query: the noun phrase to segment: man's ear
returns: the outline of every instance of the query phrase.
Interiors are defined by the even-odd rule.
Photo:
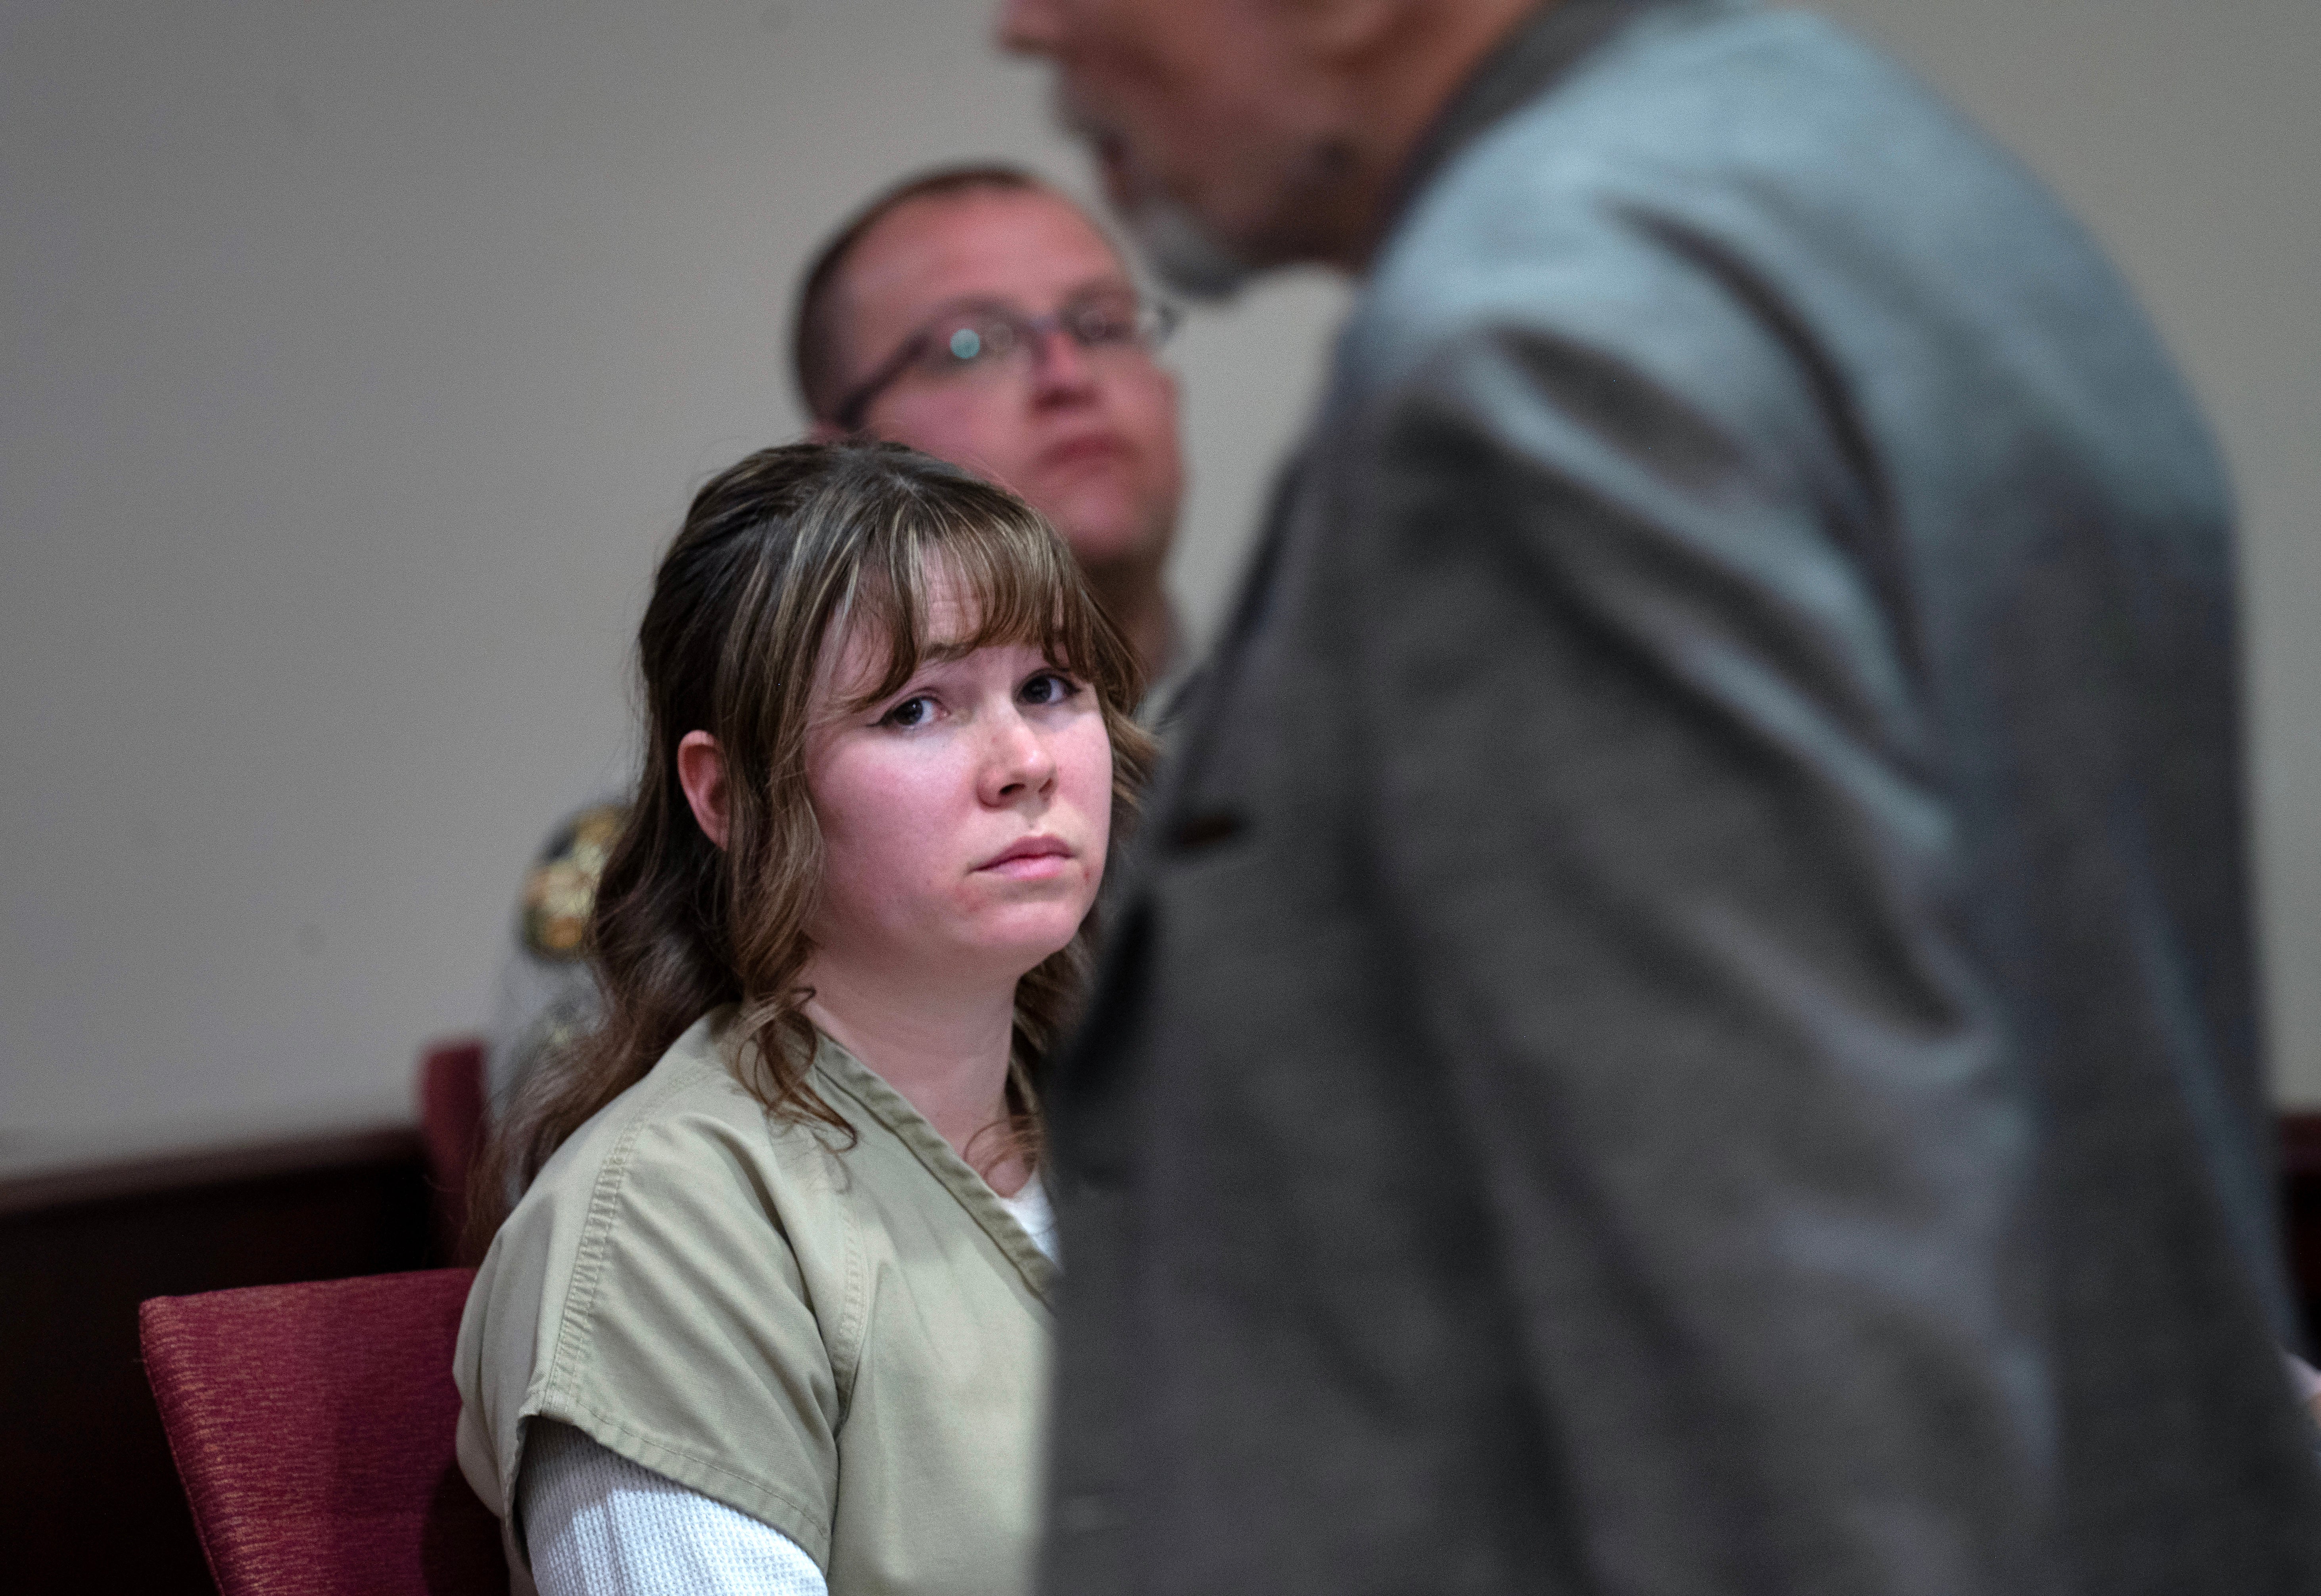
[[[696,730],[684,735],[677,749],[678,777],[699,827],[711,842],[723,850],[727,845],[730,829],[724,764],[722,749],[713,735]]]

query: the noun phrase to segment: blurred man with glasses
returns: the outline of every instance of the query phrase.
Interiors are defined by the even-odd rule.
[[[821,436],[857,432],[908,444],[971,468],[1016,492],[1050,516],[1075,551],[1106,605],[1141,655],[1159,703],[1183,661],[1180,634],[1161,580],[1183,488],[1174,378],[1152,356],[1174,323],[1171,313],[1144,301],[1117,250],[1075,204],[1019,169],[991,166],[947,168],[912,179],[874,199],[824,247],[807,273],[797,301],[794,342],[797,386]]]
[[[1020,494],[1055,522],[1146,667],[1146,719],[1165,720],[1187,676],[1188,654],[1162,578],[1183,489],[1175,379],[1154,356],[1174,324],[1173,312],[1144,300],[1116,249],[1076,204],[1025,171],[1001,165],[943,168],[904,181],[871,199],[817,251],[800,285],[793,320],[794,377],[817,437],[860,433],[910,445],[969,468]],[[527,873],[516,918],[515,946],[503,968],[490,1050],[490,1094],[495,1105],[539,1063],[596,1022],[597,998],[583,941],[598,876],[623,819],[619,801],[605,798],[566,818],[551,834]]]

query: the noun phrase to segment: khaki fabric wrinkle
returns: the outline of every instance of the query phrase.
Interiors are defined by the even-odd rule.
[[[896,1134],[1004,1252],[1042,1302],[1051,1302],[1057,1268],[1006,1208],[995,1191],[897,1090],[833,1043],[817,1061],[817,1076],[826,1075],[842,1094]]]

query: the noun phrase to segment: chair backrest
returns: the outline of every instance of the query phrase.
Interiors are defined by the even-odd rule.
[[[434,1226],[438,1258],[451,1263],[474,1262],[480,1249],[469,1247],[469,1198],[471,1176],[486,1129],[485,1046],[478,1038],[452,1038],[433,1044],[422,1052],[417,1089],[423,1144],[434,1197]]]
[[[501,1596],[509,1587],[496,1520],[467,1485],[455,1465],[454,1438],[460,1402],[451,1374],[458,1325],[473,1270],[451,1269],[147,1300],[140,1310],[145,1365],[206,1556],[223,1596],[300,1596],[361,1592],[389,1596]]]

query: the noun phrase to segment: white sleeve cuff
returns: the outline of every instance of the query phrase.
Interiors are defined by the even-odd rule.
[[[531,1421],[518,1488],[520,1516],[539,1596],[828,1596],[825,1577],[806,1553],[780,1531],[613,1453],[569,1426],[537,1418]]]

